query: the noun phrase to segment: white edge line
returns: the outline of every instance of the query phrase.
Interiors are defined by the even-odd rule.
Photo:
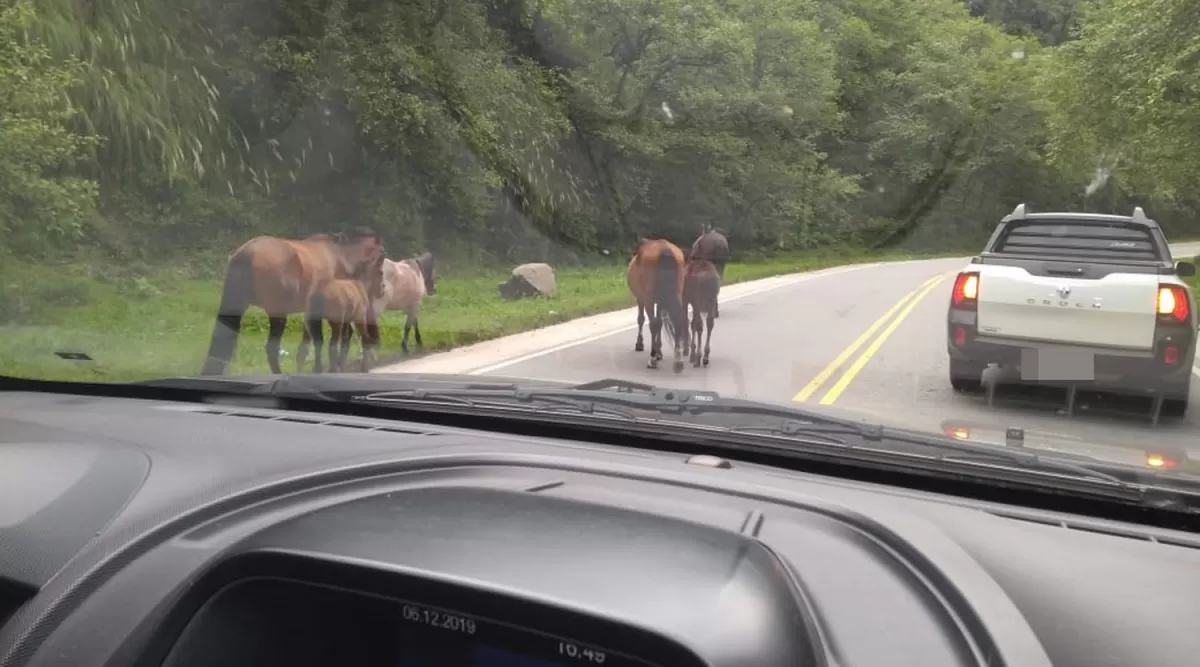
[[[557,345],[544,349],[467,371],[467,375],[482,375],[543,356],[588,343],[638,328],[635,323]],[[873,263],[841,267],[834,267],[797,276],[794,280],[787,281],[738,294],[721,300],[722,303],[727,303],[774,290],[810,281],[814,279],[878,266],[883,263]]]

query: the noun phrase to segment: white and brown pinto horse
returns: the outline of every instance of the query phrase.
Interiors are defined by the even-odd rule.
[[[417,346],[423,346],[419,325],[419,313],[421,304],[425,296],[436,294],[435,260],[433,254],[427,251],[414,257],[400,261],[383,260],[383,293],[374,300],[372,309],[376,319],[386,310],[401,311],[406,314],[406,319],[401,347],[405,354],[409,352],[409,342],[410,331],[414,333]]]

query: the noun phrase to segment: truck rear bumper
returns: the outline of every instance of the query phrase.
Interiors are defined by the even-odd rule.
[[[975,330],[973,312],[951,311],[948,323],[947,347],[950,358],[960,364],[980,367],[994,363],[1006,367],[1012,379],[1023,384],[1088,387],[1121,393],[1139,394],[1165,392],[1173,395],[1186,394],[1190,383],[1195,352],[1195,332],[1188,327],[1163,327],[1156,331],[1153,349],[1133,350],[979,336]]]

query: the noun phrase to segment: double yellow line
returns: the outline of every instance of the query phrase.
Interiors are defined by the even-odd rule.
[[[806,401],[818,391],[849,358],[883,326],[888,324],[883,331],[845,371],[837,381],[824,395],[820,400],[820,404],[827,405],[834,403],[868,362],[922,299],[950,274],[941,274],[926,280],[921,286],[905,295],[837,356],[831,363],[817,374],[792,400],[799,402]]]

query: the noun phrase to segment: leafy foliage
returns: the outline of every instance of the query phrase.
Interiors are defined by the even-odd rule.
[[[63,91],[77,82],[84,67],[76,61],[53,62],[47,50],[38,44],[24,44],[20,38],[35,18],[30,5],[21,2],[0,4],[0,231],[6,240],[0,247],[0,253],[34,253],[44,250],[46,244],[75,242],[94,203],[95,184],[70,172],[92,143],[91,137],[70,132],[66,125],[75,115],[75,110],[63,96]]]
[[[1013,205],[1125,211],[1135,203],[1148,206],[1175,233],[1196,233],[1196,199],[1188,187],[1200,171],[1200,38],[1187,0],[271,0],[43,0],[0,3],[0,224],[13,248],[55,249],[65,255],[91,243],[156,259],[223,253],[248,234],[273,233],[293,236],[358,224],[377,226],[397,253],[429,245],[462,262],[583,261],[604,251],[621,255],[639,235],[665,235],[687,243],[704,223],[728,230],[738,253],[753,254],[852,246],[960,247],[975,245]]]

